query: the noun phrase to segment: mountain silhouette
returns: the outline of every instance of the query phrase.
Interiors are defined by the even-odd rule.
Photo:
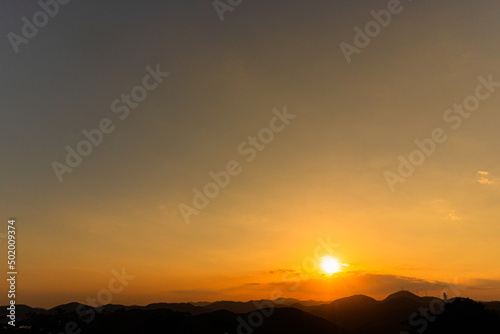
[[[425,320],[424,316],[416,314],[421,310],[430,308],[431,303],[445,305],[441,299],[430,297],[419,297],[407,291],[399,291],[382,300],[377,300],[364,295],[357,295],[318,305],[321,302],[282,298],[274,301],[266,300],[243,302],[226,301],[195,303],[156,303],[145,306],[130,306],[110,304],[97,309],[79,303],[70,303],[57,306],[48,310],[16,304],[17,328],[14,332],[6,325],[5,316],[7,311],[5,306],[0,308],[2,333],[56,333],[65,332],[64,325],[71,322],[85,333],[142,333],[161,332],[190,334],[197,333],[240,334],[295,333],[388,334],[401,332],[416,333],[425,328],[427,333],[452,333],[449,329],[454,328],[453,333],[461,333],[466,329],[478,329],[466,333],[500,333],[500,302],[479,303],[469,299],[455,298],[449,301],[441,314],[432,321]],[[82,317],[82,311],[91,311],[92,316]],[[409,321],[412,315],[414,322]]]
[[[96,315],[95,319],[88,324],[79,320],[77,315],[73,313],[67,313],[55,315],[37,315],[26,320],[22,325],[31,327],[25,330],[19,330],[15,332],[36,333],[40,332],[47,333],[57,333],[64,332],[64,326],[69,322],[75,322],[83,332],[99,334],[110,333],[133,334],[149,333],[194,334],[203,333],[207,334],[238,333],[272,334],[279,333],[300,334],[304,333],[317,334],[327,333],[336,334],[348,334],[348,332],[328,321],[294,308],[278,308],[239,314],[222,310],[196,315],[164,309],[149,310],[139,309],[126,310],[122,309],[114,312],[104,312]],[[263,312],[271,312],[270,316],[265,316]],[[7,328],[6,333],[15,333]]]
[[[436,298],[434,297],[421,297],[414,294],[408,291],[404,290],[391,294],[384,299],[386,301],[394,299],[403,298],[407,298],[416,301],[420,302],[422,301],[426,301],[430,302]]]
[[[401,331],[408,330],[410,326],[408,320],[411,315],[422,307],[429,307],[430,302],[437,298],[427,297],[420,297],[406,291],[401,291],[390,295],[384,300],[378,301],[370,297],[362,295],[357,295],[336,300],[330,304],[310,307],[300,307],[301,310],[323,318],[332,322],[357,334],[375,334],[398,333]]]
[[[500,317],[498,311],[486,309],[485,304],[466,298],[455,298],[445,306],[444,312],[437,317],[434,321],[428,322],[426,327],[422,327],[420,330],[424,330],[426,334],[457,333],[472,333],[476,334],[491,333],[500,333]],[[419,330],[413,329],[410,333],[419,333]]]

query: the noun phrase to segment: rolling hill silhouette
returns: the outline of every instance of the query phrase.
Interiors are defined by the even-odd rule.
[[[398,333],[409,328],[408,320],[411,314],[417,311],[422,307],[428,307],[430,302],[436,298],[429,297],[420,297],[406,291],[401,291],[390,295],[383,300],[379,301],[363,295],[357,295],[336,300],[330,304],[310,307],[301,307],[301,310],[319,316],[353,332],[359,334]]]
[[[29,333],[41,332],[46,333],[57,333],[64,332],[64,326],[69,322],[75,322],[83,332],[99,334],[103,333],[120,333],[124,334],[155,333],[163,332],[175,334],[195,334],[199,333],[216,334],[226,333],[230,334],[239,333],[273,334],[280,333],[300,334],[304,333],[317,334],[327,333],[336,334],[348,334],[347,331],[328,321],[294,308],[280,308],[272,310],[266,309],[273,312],[271,316],[265,317],[260,311],[238,314],[223,310],[194,315],[184,312],[177,312],[166,309],[158,309],[152,310],[136,309],[126,310],[122,309],[112,312],[104,312],[97,314],[94,320],[88,324],[79,319],[76,313],[66,313],[43,315],[34,315],[24,321],[23,325],[32,327],[25,330],[14,331]],[[7,329],[6,333],[12,332]]]
[[[98,311],[87,306],[76,303],[63,304],[48,310],[21,305],[16,306],[18,324],[31,327],[27,329],[17,329],[16,333],[48,332],[57,333],[64,332],[64,325],[73,321],[82,332],[97,333],[147,333],[164,331],[170,333],[246,333],[302,333],[385,334],[405,332],[416,333],[417,328],[410,326],[409,317],[423,308],[429,308],[430,303],[441,300],[433,297],[420,297],[406,291],[399,291],[380,301],[364,295],[359,295],[338,299],[330,303],[315,305],[320,302],[288,299],[241,302],[223,301],[211,303],[156,303],[143,306],[105,305]],[[441,331],[452,322],[468,321],[470,327],[476,320],[495,329],[491,333],[500,333],[500,302],[481,303],[456,297],[451,303],[447,304],[445,311],[435,322],[427,324],[432,333]],[[82,317],[77,312],[77,308],[95,311],[93,317]],[[0,312],[5,333],[10,333],[5,324],[6,307],[1,307]],[[272,309],[259,307],[259,305],[271,305]],[[466,328],[460,326],[454,323],[455,328]]]

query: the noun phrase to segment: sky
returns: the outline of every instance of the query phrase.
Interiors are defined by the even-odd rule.
[[[499,219],[500,153],[498,124],[500,120],[499,3],[495,1],[346,1],[242,1],[235,6],[207,1],[73,1],[48,8],[52,15],[37,15],[42,9],[37,2],[23,0],[1,3],[0,127],[1,149],[0,207],[2,214],[1,247],[6,257],[7,219],[16,218],[17,262],[17,303],[45,307],[107,295],[112,303],[133,304],[273,298],[276,291],[289,298],[329,300],[361,293],[380,299],[400,289],[440,296],[446,287],[456,294],[482,300],[500,300],[500,223]],[[318,261],[328,254],[343,262],[342,271],[330,276],[319,271]],[[39,22],[36,34],[25,23]],[[3,293],[0,304],[9,302]]]

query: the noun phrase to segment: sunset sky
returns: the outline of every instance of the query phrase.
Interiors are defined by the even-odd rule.
[[[457,284],[460,295],[483,300],[500,300],[500,130],[500,46],[498,42],[500,5],[497,1],[403,1],[387,26],[347,62],[340,43],[354,44],[356,31],[375,19],[370,12],[388,9],[388,1],[354,1],[244,0],[221,20],[211,1],[70,1],[16,53],[7,36],[11,32],[20,35],[24,16],[31,20],[40,7],[34,0],[2,3],[0,95],[1,176],[0,203],[4,234],[8,217],[17,219],[18,303],[47,308],[72,301],[83,302],[108,286],[113,270],[135,276],[121,292],[113,295],[112,304],[264,299],[279,289],[287,298],[329,300],[361,293],[380,299],[402,288],[440,296],[447,282]],[[76,151],[78,143],[86,139],[82,131],[96,129],[104,118],[115,126],[72,172],[63,174],[61,183],[52,166],[66,163],[67,145]],[[390,187],[386,179],[387,172],[397,175],[401,156],[407,159],[435,129],[441,129],[441,141],[410,176]],[[201,190],[213,180],[209,173],[225,170],[231,161],[235,171],[227,185],[201,211],[193,207],[194,188]],[[113,112],[111,104],[144,83],[145,76],[158,69],[166,73],[134,109],[119,100]],[[343,264],[341,272],[328,276],[312,268],[327,251],[320,247],[329,239],[331,254]],[[460,114],[452,109],[463,102],[480,101],[474,112]],[[186,221],[181,213],[182,203],[199,211]],[[252,147],[250,136],[260,135],[269,142]],[[0,236],[2,256],[6,257],[5,234]],[[0,306],[9,302],[2,292]]]

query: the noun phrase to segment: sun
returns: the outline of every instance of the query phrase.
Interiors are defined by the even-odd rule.
[[[320,266],[323,272],[330,275],[341,271],[341,265],[338,260],[330,256],[326,256],[321,259]]]

